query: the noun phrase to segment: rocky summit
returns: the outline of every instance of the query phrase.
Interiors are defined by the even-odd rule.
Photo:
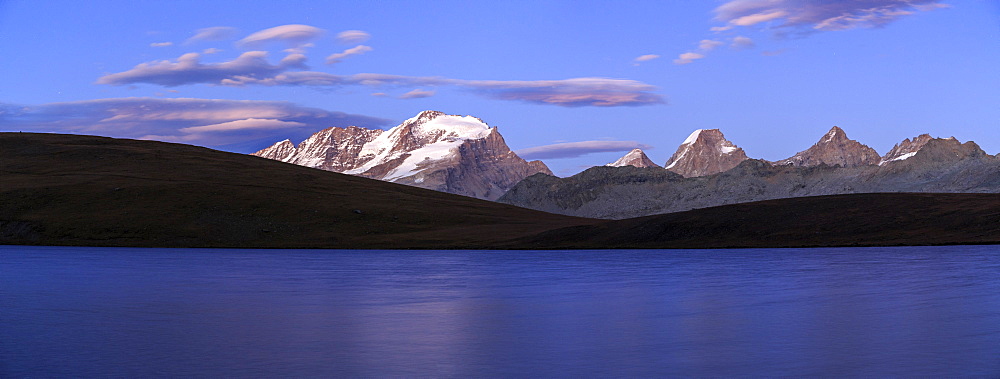
[[[448,115],[438,111],[425,111],[388,130],[367,129],[353,126],[345,128],[335,127],[321,130],[296,146],[286,140],[252,154],[257,156],[324,170],[350,174],[484,199],[495,200],[524,178],[537,173],[552,174],[542,161],[526,161],[511,151],[497,130],[479,119],[471,116]]]
[[[640,168],[653,167],[660,168],[660,166],[655,163],[640,149],[637,148],[632,150],[624,156],[613,162],[606,165],[612,167],[617,167],[632,166]]]
[[[808,149],[800,152],[789,158],[775,162],[776,165],[809,166],[828,165],[832,166],[837,165],[844,167],[852,167],[878,164],[881,158],[875,150],[854,140],[849,139],[846,133],[840,128],[835,126],[815,144]]]
[[[686,177],[695,177],[709,175],[729,170],[735,167],[741,162],[748,159],[744,151],[726,139],[720,129],[698,129],[693,132],[678,148],[671,158],[663,165],[666,169]]]

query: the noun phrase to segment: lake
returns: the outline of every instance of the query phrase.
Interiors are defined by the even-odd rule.
[[[1000,377],[1000,246],[707,250],[546,251],[383,251],[166,249],[0,246],[0,377],[401,377],[471,377],[856,376]]]

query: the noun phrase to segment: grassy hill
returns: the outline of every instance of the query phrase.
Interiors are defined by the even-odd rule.
[[[0,244],[16,244],[107,246],[340,248],[488,248],[506,240],[566,226],[591,224],[599,221],[550,214],[477,199],[303,167],[261,158],[178,144],[73,135],[21,133],[0,133]]]
[[[22,133],[0,133],[0,244],[167,247],[360,248],[402,249],[585,248],[686,248],[1000,243],[1000,194],[866,194],[799,198],[740,204],[625,220],[607,221],[550,214],[472,198],[313,169],[250,156],[179,144],[73,135]]]

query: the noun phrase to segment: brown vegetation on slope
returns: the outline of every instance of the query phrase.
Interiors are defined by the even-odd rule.
[[[491,248],[501,241],[561,227],[593,223],[599,221],[555,215],[472,198],[303,167],[261,158],[185,145],[87,136],[25,133],[0,133],[0,244],[82,245],[89,246],[351,248]]]
[[[1000,244],[1000,194],[894,193],[876,193],[820,196],[772,200],[714,207],[683,212],[612,221],[596,225],[584,225],[546,232],[516,241],[517,246],[540,248],[711,248],[766,247],[863,246],[982,244]]]

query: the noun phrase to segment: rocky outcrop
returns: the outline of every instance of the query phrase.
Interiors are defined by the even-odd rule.
[[[850,167],[879,164],[881,158],[875,150],[854,140],[848,139],[846,132],[834,125],[818,142],[808,149],[800,152],[789,158],[775,162],[776,165],[809,166],[825,165],[846,167]]]
[[[527,162],[510,150],[497,130],[476,117],[451,115],[433,111],[425,111],[389,130],[368,129],[356,127],[323,129],[296,146],[286,139],[252,155],[325,170],[339,172],[485,199],[495,200],[523,178],[538,173],[552,174],[550,170],[540,161]]]
[[[655,163],[640,149],[637,148],[632,150],[624,156],[612,163],[607,164],[606,166],[613,167],[618,167],[631,166],[640,168],[653,167],[662,167]]]
[[[698,129],[691,134],[680,146],[664,166],[668,170],[679,174],[685,177],[695,177],[709,175],[729,170],[735,167],[741,162],[748,159],[744,151],[726,139],[719,129]]]
[[[926,144],[933,139],[929,134],[923,134],[915,137],[911,140],[908,138],[897,144],[883,157],[879,163],[879,165],[894,161],[904,160],[913,156]]]

